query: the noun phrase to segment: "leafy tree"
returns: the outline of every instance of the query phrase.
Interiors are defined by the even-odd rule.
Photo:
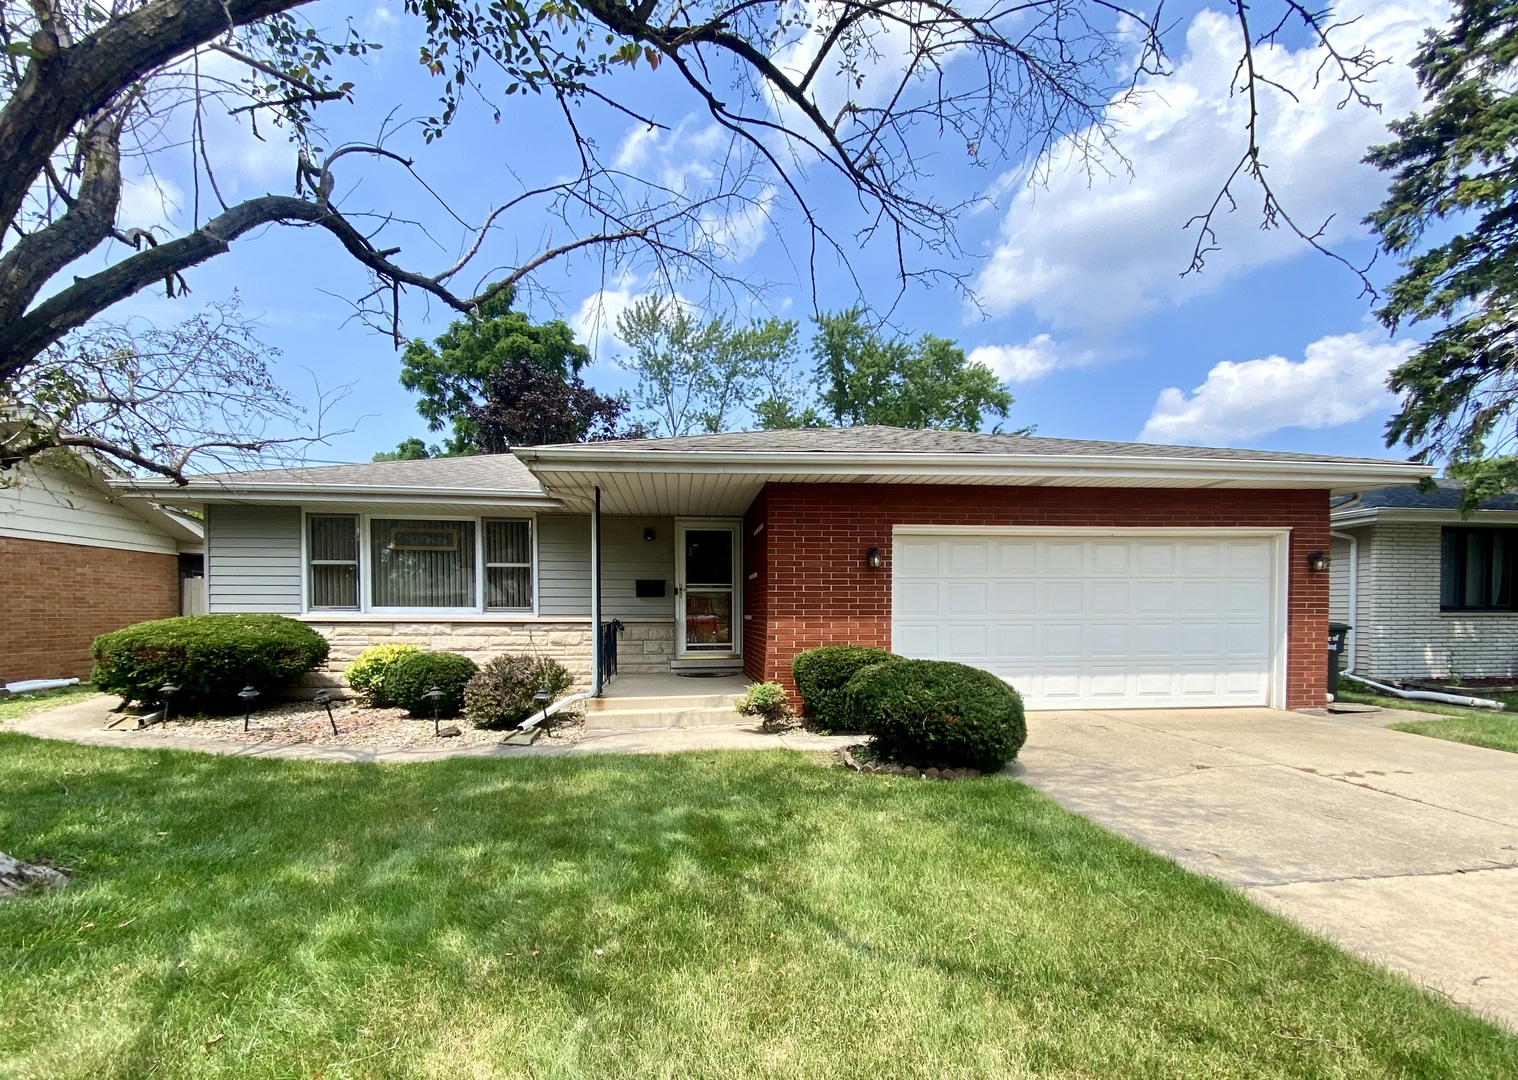
[[[440,456],[447,456],[440,447],[435,446],[429,447],[421,438],[409,437],[401,441],[394,452],[377,452],[371,460],[378,462],[404,460],[417,460]]]
[[[1012,395],[994,373],[983,364],[968,362],[964,353],[953,341],[925,334],[913,343],[898,336],[887,337],[865,321],[866,310],[859,307],[819,317],[812,345],[821,391],[821,404],[835,425],[872,425],[978,431],[987,417],[1005,417],[1013,402]]]
[[[1427,106],[1420,112],[1390,124],[1393,142],[1372,148],[1366,160],[1393,175],[1385,203],[1367,219],[1387,252],[1404,257],[1403,269],[1377,314],[1390,329],[1427,322],[1442,324],[1390,377],[1389,386],[1403,401],[1387,428],[1387,445],[1406,444],[1422,462],[1448,458],[1451,472],[1467,481],[1465,504],[1471,509],[1486,496],[1518,486],[1513,414],[1518,402],[1518,369],[1513,361],[1518,344],[1518,99],[1513,92],[1518,43],[1518,6],[1493,0],[1460,0],[1449,25],[1427,35],[1413,63]],[[1447,222],[1457,230],[1429,244],[1428,233]]]
[[[538,324],[511,306],[513,295],[505,292],[486,301],[465,319],[455,321],[430,345],[418,338],[408,343],[402,356],[401,385],[419,394],[418,409],[431,431],[452,430],[442,447],[445,454],[466,454],[478,445],[478,433],[470,409],[488,399],[487,384],[498,374],[525,364],[560,380],[573,379],[590,360],[589,349],[575,341],[572,329],[561,320]]]
[[[796,351],[797,329],[795,322],[771,318],[739,326],[722,316],[705,321],[680,299],[655,295],[638,300],[619,316],[616,330],[631,352],[620,363],[638,377],[632,399],[659,436],[677,436],[724,431],[741,421],[743,412],[764,401],[770,409],[785,407],[777,398]]]
[[[406,247],[411,208],[368,203],[370,170],[405,170],[431,198],[420,164],[377,139],[330,138],[321,123],[327,104],[384,92],[362,69],[372,45],[350,28],[329,33],[321,0],[39,0],[0,7],[0,385],[29,410],[15,387],[72,335],[146,288],[184,296],[196,267],[281,225],[327,238],[369,276],[369,285],[350,298],[363,318],[401,344],[403,298],[423,296],[465,315],[523,285],[548,263],[581,257],[678,280],[693,273],[731,283],[732,223],[789,203],[805,230],[793,243],[847,261],[875,237],[902,279],[963,276],[954,234],[964,203],[929,192],[929,156],[957,150],[982,167],[1044,151],[1068,134],[1079,153],[1099,156],[1108,145],[1110,105],[1134,92],[1137,79],[1166,65],[1157,17],[1102,0],[1040,0],[994,8],[900,0],[844,0],[800,5],[784,0],[565,0],[542,4],[404,0],[416,54],[438,81],[439,106],[419,121],[427,143],[445,135],[467,100],[500,118],[526,94],[550,98],[577,170],[518,186],[514,177],[546,155],[524,145],[491,209],[447,207],[462,256],[441,267],[420,267]],[[668,185],[653,166],[640,173],[603,160],[591,121],[662,125],[701,109],[730,140],[707,177]],[[203,122],[214,111],[294,144],[296,163],[288,189],[231,200],[212,167],[219,126]],[[172,229],[123,229],[118,222],[126,175],[159,176],[187,157],[193,172],[188,220]],[[1290,0],[1270,0],[1261,27],[1292,16],[1329,49],[1325,70],[1358,98],[1375,58],[1333,52],[1333,18]],[[1255,74],[1252,51],[1279,31],[1253,32],[1239,3],[1244,56],[1233,78],[1252,104],[1270,81]],[[178,478],[184,463],[113,437],[97,449]],[[644,62],[657,69],[658,93],[637,98],[621,74]],[[1253,123],[1241,135],[1248,175],[1265,185]],[[835,179],[860,213],[844,219],[820,202],[838,195],[822,179]],[[9,450],[22,458],[57,444],[41,429]],[[471,264],[495,267],[474,293],[457,287]],[[1267,199],[1270,220],[1289,220]]]
[[[642,437],[645,433],[641,426],[624,424],[624,417],[629,407],[625,399],[605,396],[586,386],[577,373],[564,378],[525,359],[510,364],[487,379],[483,391],[483,403],[468,402],[463,410],[472,432],[472,450],[484,453],[504,453],[514,446],[593,441],[627,437]]]

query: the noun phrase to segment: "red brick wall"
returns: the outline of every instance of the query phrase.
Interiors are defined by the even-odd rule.
[[[962,487],[911,485],[770,484],[744,518],[750,541],[745,569],[761,573],[746,589],[745,666],[749,678],[779,681],[793,690],[788,667],[796,652],[826,644],[890,645],[892,527],[897,524],[1074,527],[1231,527],[1290,528],[1288,602],[1287,708],[1321,706],[1325,696],[1329,574],[1306,571],[1306,554],[1330,546],[1327,492],[1290,490],[1220,491],[1104,488]],[[869,570],[865,556],[871,546],[882,549],[884,568]],[[763,522],[763,545],[753,544],[752,531]]]
[[[34,678],[71,677],[88,678],[91,669],[90,646],[96,636],[136,622],[179,615],[178,561],[176,556],[14,538],[0,537],[0,601],[5,615],[0,626],[0,682]]]

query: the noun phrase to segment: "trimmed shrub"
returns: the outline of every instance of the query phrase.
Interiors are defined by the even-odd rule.
[[[471,659],[456,653],[419,651],[401,657],[391,666],[385,678],[385,693],[394,705],[406,708],[411,716],[421,718],[458,716],[463,706],[464,688],[479,669]],[[435,704],[424,696],[436,685],[444,694]]]
[[[900,658],[886,650],[865,646],[826,646],[801,652],[792,660],[792,675],[802,699],[806,715],[815,726],[832,730],[853,730],[845,688],[850,680],[862,667]]]
[[[742,715],[761,717],[763,731],[783,731],[795,726],[795,715],[789,703],[785,690],[779,683],[750,683],[745,693],[735,701],[735,710]]]
[[[350,664],[344,674],[350,688],[361,697],[366,704],[377,707],[395,704],[385,691],[385,681],[394,665],[402,658],[422,651],[417,645],[390,643],[372,646],[361,651]]]
[[[241,708],[237,693],[249,684],[264,694],[289,685],[327,660],[328,641],[304,623],[276,615],[211,614],[142,622],[96,638],[91,649],[95,663],[91,681],[101,690],[118,694],[125,700],[156,708],[164,702],[159,687],[169,683],[179,688],[172,698],[175,713],[203,710],[231,712]]]
[[[973,667],[950,662],[900,659],[862,668],[848,683],[847,692],[854,722],[869,735],[880,758],[921,768],[971,767],[988,773],[998,771],[1018,753],[1026,738],[1023,703],[1017,692],[997,676]]]
[[[539,710],[535,695],[541,688],[550,691],[550,701],[556,699],[574,684],[574,676],[554,659],[505,655],[490,661],[470,679],[464,689],[463,706],[465,717],[478,727],[490,729],[514,728]]]

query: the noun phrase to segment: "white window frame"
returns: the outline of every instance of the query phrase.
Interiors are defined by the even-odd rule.
[[[338,619],[372,615],[385,618],[413,618],[481,617],[506,621],[537,617],[539,610],[540,564],[538,519],[535,513],[494,513],[474,515],[429,514],[424,511],[371,513],[329,510],[303,507],[301,527],[301,610],[304,615],[317,619],[328,617]],[[475,576],[473,604],[461,607],[379,607],[373,601],[371,537],[372,523],[377,520],[459,521],[472,523],[475,531]],[[357,517],[359,534],[359,608],[312,608],[310,598],[309,519],[313,517]],[[531,609],[487,610],[485,606],[484,522],[488,520],[527,521],[530,529],[532,601]]]
[[[535,517],[530,515],[518,516],[491,515],[480,517],[478,526],[479,598],[482,613],[494,615],[513,615],[536,614],[538,607],[538,531]],[[518,568],[524,565],[530,572],[530,603],[528,608],[492,609],[485,606],[486,571],[493,567]],[[526,522],[529,528],[529,562],[525,564],[515,563],[490,563],[485,560],[485,529],[488,522]]]
[[[301,540],[302,611],[314,614],[352,614],[363,611],[363,553],[364,533],[362,515],[346,512],[330,512],[314,511],[302,514]],[[347,560],[313,560],[310,556],[310,521],[314,518],[348,518],[354,521],[356,535],[356,558],[351,563]],[[357,590],[354,607],[313,607],[310,602],[311,568],[318,565],[353,565],[356,573]]]

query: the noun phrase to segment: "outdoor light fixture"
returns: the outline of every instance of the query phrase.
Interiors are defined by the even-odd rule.
[[[643,540],[652,542],[656,537],[656,529],[653,527],[645,527],[643,530]]]
[[[169,719],[172,696],[177,693],[179,688],[174,684],[166,682],[159,688],[159,692],[163,699],[164,703],[163,715],[160,722],[165,722]]]
[[[432,703],[432,709],[434,716],[435,737],[441,737],[438,713],[441,700],[444,696],[444,692],[438,686],[434,685],[422,696]]]
[[[871,547],[867,554],[867,565],[873,569],[880,569],[883,565],[883,558],[879,547]]]
[[[539,724],[546,719],[546,710],[552,694],[545,688],[541,688],[534,694],[534,699],[540,710]]]
[[[247,685],[237,696],[245,702],[244,733],[249,732],[249,720],[254,701],[261,693],[251,685]]]
[[[1311,553],[1307,556],[1307,564],[1310,570],[1314,572],[1321,572],[1325,571],[1330,567],[1331,561],[1330,557],[1321,550],[1318,550]]]
[[[338,736],[339,734],[332,712],[331,699],[331,691],[327,689],[322,689],[317,691],[313,697],[313,701],[324,706],[334,736]]]

